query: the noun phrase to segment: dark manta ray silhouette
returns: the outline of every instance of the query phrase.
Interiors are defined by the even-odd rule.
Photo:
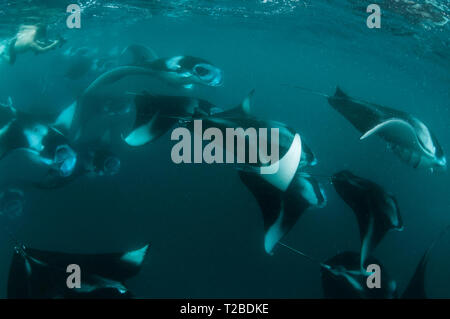
[[[295,224],[301,215],[310,207],[323,207],[326,203],[325,194],[315,179],[308,174],[299,172],[301,168],[315,165],[317,161],[310,148],[301,140],[300,135],[283,123],[259,119],[250,115],[253,90],[240,105],[232,109],[201,117],[204,128],[215,127],[225,132],[227,128],[265,128],[270,129],[276,127],[279,131],[279,140],[278,145],[280,157],[276,163],[270,163],[270,165],[278,164],[278,172],[271,174],[263,174],[260,170],[262,163],[250,164],[246,160],[246,164],[237,166],[240,179],[255,197],[262,211],[265,231],[264,247],[266,252],[271,254],[276,245],[290,230]],[[267,142],[273,147],[271,142],[268,138]]]
[[[296,175],[289,185],[286,191],[282,191],[262,178],[260,174],[239,171],[239,176],[241,180],[250,190],[257,200],[263,215],[264,227],[265,231],[264,246],[266,252],[271,254],[277,244],[292,228],[301,216],[308,208],[325,206],[326,200],[324,193],[320,186],[312,177],[304,175]]]
[[[360,261],[361,257],[358,253],[352,252],[342,252],[333,257],[321,264],[321,269],[322,285],[325,298],[344,299],[375,298],[382,298],[387,299],[399,297],[396,283],[391,278],[384,267],[378,260],[371,256],[366,259],[368,264],[375,264],[380,266],[381,274],[381,288],[373,288],[371,289],[367,287],[367,277],[369,274],[360,269]],[[430,253],[434,247],[450,229],[448,225],[437,237],[426,250],[419,262],[414,273],[402,295],[400,297],[404,299],[426,299],[425,280],[426,268]]]
[[[65,176],[70,175],[77,161],[77,156],[66,137],[55,129],[39,122],[33,121],[28,121],[21,119],[11,121],[0,133],[0,159],[3,158],[16,151],[23,151],[25,155],[33,161],[41,165],[47,166]]]
[[[194,120],[201,120],[204,129],[211,128],[218,128],[224,137],[228,128],[239,128],[245,130],[252,128],[258,132],[258,128],[266,128],[269,132],[273,128],[279,129],[279,140],[278,144],[280,160],[276,163],[280,168],[276,174],[267,174],[263,177],[281,190],[286,190],[296,171],[301,161],[302,153],[302,142],[299,134],[282,123],[263,120],[249,115],[253,91],[236,107],[229,110],[223,111],[209,102],[188,97],[172,96],[154,96],[146,94],[136,97],[136,105],[137,109],[135,122],[131,131],[124,139],[127,144],[133,146],[142,146],[154,140],[166,132],[176,124],[181,121],[187,129],[194,130]],[[258,173],[262,165],[261,160],[251,165],[242,165],[247,169]],[[267,145],[271,145],[270,136],[262,137],[266,139]],[[303,156],[315,157],[307,153]],[[239,153],[234,150],[235,156]],[[250,143],[246,143],[248,149]]]
[[[129,298],[133,295],[122,282],[138,274],[148,251],[149,244],[138,249],[122,253],[96,254],[73,254],[43,251],[22,246],[16,246],[10,268],[7,291],[7,297],[11,299],[30,299],[75,298]],[[77,264],[81,270],[81,288],[67,288],[67,278],[71,274],[67,272],[67,266]]]
[[[278,164],[278,172],[271,174],[261,174],[260,168],[264,165],[260,162],[250,164],[247,160],[237,166],[241,180],[255,196],[262,210],[266,233],[265,238],[265,250],[270,254],[279,240],[290,230],[303,212],[310,207],[321,207],[325,205],[326,200],[323,192],[318,183],[310,176],[299,172],[300,168],[315,165],[317,161],[311,150],[301,139],[299,134],[282,123],[259,119],[250,115],[253,91],[236,107],[223,111],[209,102],[188,97],[172,96],[156,96],[145,94],[136,96],[136,120],[130,133],[124,137],[125,142],[132,146],[142,146],[158,138],[180,121],[189,129],[193,130],[193,121],[201,119],[204,130],[213,127],[219,129],[225,137],[227,128],[240,128],[244,130],[251,128],[279,129],[279,139],[278,143],[280,158],[277,162],[269,165]],[[235,158],[237,153],[234,149]]]
[[[381,276],[381,288],[368,288],[367,283],[368,273],[360,271],[360,261],[361,257],[359,253],[347,251],[340,253],[324,262],[321,268],[321,275],[323,292],[325,298],[340,299],[389,299],[397,297],[397,286],[396,282],[392,280],[385,268],[378,260],[371,256],[367,258],[368,264],[375,264],[380,266]]]
[[[10,112],[9,121],[0,128],[0,160],[14,153],[38,166],[34,166],[37,172],[40,168],[47,168],[59,175],[67,177],[71,175],[77,163],[77,155],[67,137],[60,132],[59,127],[63,127],[66,120],[66,110],[57,116],[47,115],[36,115],[17,110],[12,105],[8,105]],[[1,109],[6,106],[0,106]]]
[[[189,122],[195,114],[211,114],[216,107],[207,101],[183,96],[173,96],[153,95],[145,92],[135,97],[136,113],[135,121],[131,130],[123,139],[129,146],[143,146],[155,140],[164,134],[177,124],[180,119],[186,118]]]
[[[351,97],[338,87],[334,95],[332,96],[322,93],[309,90],[302,87],[295,86],[295,87],[309,92],[315,94],[326,97],[330,105],[350,122],[362,135],[359,139],[363,140],[373,135],[377,135],[383,139],[397,156],[403,161],[416,168],[441,169],[445,169],[447,164],[446,158],[442,148],[437,139],[431,131],[423,122],[409,114],[402,111],[357,99]]]
[[[334,187],[339,195],[352,209],[357,219],[359,227],[361,240],[361,255],[360,266],[363,270],[368,257],[389,230],[395,230],[402,231],[403,225],[397,202],[394,196],[386,192],[378,185],[368,180],[357,176],[350,172],[344,170],[333,175],[331,179]]]
[[[122,53],[122,57],[127,55],[130,57],[129,62],[123,63],[129,66],[133,66],[142,67],[153,71],[153,75],[166,82],[173,85],[181,85],[189,89],[196,84],[215,87],[219,86],[223,84],[223,73],[221,69],[204,59],[191,56],[177,56],[166,58],[158,58],[154,51],[144,46],[134,44],[126,48]]]
[[[189,56],[178,56],[167,58],[157,58],[156,54],[149,49],[139,45],[131,45],[123,51],[123,55],[129,55],[132,59],[124,64],[127,65],[120,66],[106,72],[100,76],[85,90],[84,95],[88,95],[95,90],[105,85],[109,85],[125,77],[135,75],[140,75],[156,77],[172,85],[180,85],[186,88],[192,88],[193,84],[198,84],[215,87],[223,84],[223,77],[222,70],[205,60],[197,57]]]
[[[88,86],[74,104],[72,112],[73,122],[71,129],[74,139],[79,139],[84,133],[85,126],[98,114],[98,103],[95,98],[100,90],[128,76],[138,75],[154,77],[158,78],[171,85],[180,86],[187,88],[192,88],[194,84],[198,84],[215,87],[221,85],[223,80],[222,70],[207,61],[203,59],[190,56],[177,56],[169,58],[157,58],[155,53],[148,48],[138,45],[132,45],[125,49],[122,55],[131,57],[130,61],[126,61],[126,65],[116,67],[102,74]]]

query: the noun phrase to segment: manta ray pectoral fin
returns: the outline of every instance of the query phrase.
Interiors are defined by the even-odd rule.
[[[283,217],[283,212],[282,193],[273,186],[261,178],[260,174],[239,170],[238,173],[241,180],[250,191],[256,199],[262,212],[265,230],[264,243],[265,251],[270,254],[278,241],[283,237],[282,225]]]
[[[360,267],[361,271],[365,271],[365,264],[366,260],[369,256],[374,248],[375,244],[373,240],[374,232],[374,225],[375,221],[373,216],[370,216],[366,234],[364,236],[361,243],[360,262]]]
[[[177,120],[176,118],[161,116],[158,110],[152,117],[150,121],[135,128],[123,139],[128,145],[137,147],[142,146],[149,143],[153,141],[168,131],[172,126],[176,124]]]
[[[136,146],[134,147],[142,146],[151,142],[154,138],[154,137],[151,133],[151,127],[152,123],[150,122],[146,124],[139,127],[135,129],[123,139],[130,146]]]
[[[253,98],[255,90],[256,89],[252,89],[246,97],[238,107],[241,109],[244,114],[249,115],[251,111],[251,109],[253,102]]]
[[[365,132],[360,138],[361,141],[375,134],[377,134],[382,137],[389,142],[392,143],[413,149],[417,148],[419,145],[415,131],[411,124],[404,120],[397,118],[391,118],[376,125]]]
[[[81,260],[86,260],[91,257],[99,259],[95,257],[103,255],[77,255],[48,252],[25,248],[24,250],[16,250],[9,271],[7,293],[7,297],[11,299],[38,298],[81,298],[85,299],[90,298],[130,298],[132,295],[124,285],[120,276],[104,276],[90,271],[89,263],[80,266],[82,273],[80,287],[72,289],[69,289],[67,285],[67,266],[71,264],[77,264]],[[106,255],[104,255],[98,260],[94,260],[92,264],[99,260],[102,269],[106,269],[105,274],[109,275],[107,268],[108,264],[107,261],[114,261]],[[45,259],[40,259],[31,255],[38,255]]]
[[[246,116],[250,115],[252,104],[253,97],[255,90],[254,88],[237,107],[235,107],[216,114],[216,116],[223,118],[241,116]]]
[[[261,177],[281,191],[286,191],[295,175],[300,162],[302,151],[302,144],[301,139],[299,134],[295,134],[293,141],[289,149],[283,157],[271,165],[260,168]]]
[[[87,89],[86,88],[82,95],[82,98],[85,98],[93,94],[98,89],[103,87],[114,83],[128,76],[139,75],[148,75],[152,76],[155,72],[149,68],[145,67],[135,66],[119,66],[102,74],[95,80],[91,83]]]
[[[55,121],[52,126],[56,129],[66,131],[70,130],[76,111],[78,103],[75,101],[60,113]]]
[[[137,275],[141,269],[149,250],[149,245],[147,244],[134,250],[124,252],[95,254],[83,254],[55,252],[27,248],[27,254],[35,259],[52,266],[52,267],[65,269],[70,264],[76,264],[87,273],[101,277],[109,280],[121,282]]]
[[[285,233],[283,230],[284,209],[281,209],[278,216],[276,220],[267,230],[265,236],[264,242],[264,246],[266,253],[271,254],[273,254],[273,250],[277,243],[284,237]]]
[[[127,263],[133,264],[137,267],[141,267],[142,264],[148,252],[150,245],[148,244],[144,246],[135,250],[124,253],[121,257],[121,260]]]
[[[271,224],[266,233],[265,244],[266,251],[269,253],[273,250],[274,246],[291,230],[305,211],[311,207],[321,208],[325,206],[326,202],[326,198],[324,193],[319,184],[311,177],[307,177],[296,175],[285,192],[282,192],[281,201],[281,207],[277,219]],[[318,261],[308,256],[307,257],[311,260],[318,262]]]
[[[272,254],[274,248],[285,236],[297,222],[301,215],[310,205],[298,192],[299,187],[296,187],[297,184],[290,186],[287,192],[281,191],[267,181],[258,173],[240,170],[239,175],[241,180],[253,194],[257,201],[262,212],[265,232],[264,239],[264,248],[267,254]]]

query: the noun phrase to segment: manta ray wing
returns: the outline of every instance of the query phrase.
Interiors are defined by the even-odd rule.
[[[63,109],[56,119],[52,126],[59,131],[64,132],[68,132],[71,130],[74,120],[78,105],[77,100],[70,105],[67,108]]]
[[[177,122],[180,116],[188,116],[193,113],[194,104],[196,100],[187,97],[169,96],[154,96],[147,94],[136,96],[135,102],[136,106],[136,118],[132,130],[124,139],[127,144],[131,146],[141,146],[147,144],[161,136],[171,129]]]
[[[130,146],[134,146],[136,147],[145,145],[155,140],[167,132],[172,127],[177,123],[177,119],[166,117],[162,117],[158,111],[148,122],[137,126],[135,125],[131,132],[123,140]]]
[[[279,189],[279,190],[284,191],[288,188],[295,175],[300,163],[302,152],[302,144],[301,139],[299,134],[295,134],[291,145],[285,155],[280,159],[274,163],[269,166],[265,167],[261,167],[261,176],[267,181]]]
[[[286,192],[283,192],[265,180],[260,174],[243,171],[239,171],[239,175],[242,181],[249,189],[255,197],[260,207],[263,216],[265,233],[264,245],[266,253],[271,254],[276,245],[293,227],[304,212],[310,207],[323,207],[326,201],[325,195],[318,184],[313,178],[296,175]]]
[[[30,255],[26,252],[21,252],[17,249],[14,254],[9,273],[7,292],[7,296],[9,299],[68,298],[128,298],[132,296],[128,290],[121,282],[95,275],[83,270],[81,278],[81,287],[71,289],[67,287],[67,275],[66,268],[68,265],[61,266],[49,264]]]
[[[394,196],[384,191],[380,186],[369,180],[359,177],[348,171],[342,171],[332,175],[333,185],[340,197],[350,206],[354,213],[358,223],[361,240],[361,267],[364,267],[366,260],[379,243],[384,237],[388,231],[393,230],[401,231],[403,226],[402,221],[397,202]]]
[[[392,118],[377,124],[371,128],[362,135],[359,139],[363,140],[375,134],[381,137],[390,143],[401,146],[404,148],[421,153],[425,151],[420,145],[417,135],[413,126],[405,120],[397,118]]]
[[[122,253],[92,254],[75,254],[69,253],[51,252],[28,248],[26,251],[28,255],[47,264],[57,267],[65,268],[70,264],[76,264],[89,273],[113,280],[118,281],[123,281],[136,275],[140,270],[149,249],[149,245],[148,244],[135,250]]]
[[[277,242],[283,237],[282,222],[284,215],[284,209],[282,199],[282,192],[277,189],[272,185],[261,178],[259,174],[246,172],[241,170],[238,172],[241,180],[254,195],[259,205],[262,212],[264,224],[265,234],[264,246],[267,253],[271,253]]]

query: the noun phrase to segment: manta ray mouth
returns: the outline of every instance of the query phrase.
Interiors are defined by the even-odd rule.
[[[201,63],[194,66],[193,70],[195,74],[199,79],[202,82],[206,83],[207,85],[215,87],[220,86],[223,84],[223,77],[222,72],[220,69],[208,64],[202,63]]]
[[[72,149],[72,148],[67,145],[61,145],[59,146],[58,146],[55,152],[54,162],[58,167],[59,172],[62,177],[67,177],[71,175],[74,169],[77,162],[77,155]]]

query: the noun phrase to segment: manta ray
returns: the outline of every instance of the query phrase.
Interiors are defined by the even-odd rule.
[[[426,299],[427,295],[425,287],[426,269],[430,253],[434,247],[450,229],[448,225],[434,240],[429,246],[422,256],[414,272],[402,294],[400,295],[396,283],[389,274],[384,266],[378,260],[371,256],[367,258],[367,263],[380,266],[381,282],[381,288],[376,288],[368,289],[366,280],[370,274],[360,269],[360,261],[361,257],[359,253],[346,251],[342,252],[322,263],[320,263],[321,267],[321,272],[322,286],[325,298],[340,299],[357,299],[378,298],[389,299],[393,298],[412,299]]]
[[[154,95],[145,92],[142,94],[136,95],[135,100],[136,113],[134,123],[130,132],[123,139],[129,146],[138,147],[145,145],[157,139],[174,127],[182,118],[189,122],[197,113],[209,114],[214,111],[215,106],[204,100],[183,96],[176,96]]]
[[[242,128],[241,134],[245,135],[247,129],[252,128],[256,130],[263,128],[270,130],[274,128],[279,130],[278,145],[271,145],[270,136],[263,137],[266,144],[278,148],[279,156],[279,161],[269,164],[280,166],[276,174],[266,174],[263,178],[271,183],[281,190],[286,190],[293,178],[301,161],[302,155],[302,143],[300,135],[284,124],[279,122],[260,119],[250,115],[250,108],[253,90],[237,107],[223,111],[218,107],[207,101],[181,96],[161,96],[145,95],[136,97],[136,118],[132,130],[124,137],[124,141],[131,146],[143,146],[161,136],[181,121],[187,128],[193,131],[195,120],[201,120],[205,129],[216,128],[226,135],[226,130],[232,128]],[[246,170],[258,172],[264,164],[259,158],[257,163],[250,164],[246,159],[241,167]],[[246,154],[250,154],[249,149],[255,145],[246,144]],[[234,156],[238,155],[237,151],[227,149],[225,144],[225,151],[234,151]],[[308,153],[303,156],[315,157]],[[258,145],[257,154],[260,154]],[[237,147],[236,142],[232,147]]]
[[[17,110],[13,106],[9,106],[11,115],[8,121],[0,129],[0,160],[14,152],[22,152],[33,161],[40,164],[45,165],[57,171],[63,176],[67,176],[71,174],[75,166],[77,159],[77,155],[71,146],[68,139],[58,128],[60,124],[60,117],[67,111],[65,110],[57,117],[56,121],[50,116],[38,116]],[[0,109],[4,107],[0,105]]]
[[[196,84],[214,87],[223,85],[223,73],[221,69],[204,59],[191,56],[177,56],[166,58],[158,58],[153,51],[143,46],[137,45],[131,45],[123,51],[122,56],[127,55],[131,57],[129,61],[102,74],[87,87],[82,95],[88,96],[100,88],[114,83],[128,76],[141,75],[145,76],[156,77],[171,85],[178,85],[190,89]]]
[[[125,252],[100,254],[77,254],[45,251],[31,248],[18,244],[15,248],[10,268],[7,287],[7,298],[12,299],[30,299],[77,298],[129,298],[134,296],[122,282],[137,275],[141,269],[149,248],[149,244],[137,249]],[[81,284],[79,288],[68,288],[67,281],[70,274],[67,270],[69,265],[76,265],[80,267]]]
[[[275,247],[287,234],[295,225],[299,219],[308,208],[323,208],[326,204],[326,199],[324,191],[315,179],[305,174],[299,174],[294,176],[287,189],[284,192],[268,182],[260,174],[239,171],[239,176],[244,185],[249,189],[256,199],[262,212],[265,233],[264,238],[264,248],[267,254],[272,254]]]
[[[137,147],[145,145],[158,138],[180,122],[187,128],[194,132],[192,123],[196,120],[201,120],[205,129],[212,128],[219,129],[224,137],[228,128],[241,128],[243,135],[248,128],[278,129],[279,135],[278,145],[271,145],[270,137],[266,136],[266,142],[273,147],[278,147],[280,158],[274,163],[267,164],[267,168],[274,165],[279,166],[275,174],[261,174],[261,168],[265,165],[260,161],[252,164],[248,162],[248,157],[241,163],[236,165],[240,179],[256,198],[262,211],[265,230],[264,248],[267,253],[271,253],[276,245],[290,230],[305,210],[311,207],[323,207],[326,203],[326,197],[318,182],[312,176],[300,172],[301,168],[315,165],[317,161],[315,156],[297,132],[283,123],[258,118],[250,114],[254,90],[252,90],[238,106],[227,110],[218,107],[207,101],[181,96],[162,96],[147,94],[138,95],[135,100],[137,112],[135,122],[130,132],[124,137],[124,141],[130,146]],[[225,151],[234,151],[235,158],[238,153],[235,149],[227,149],[227,145],[215,145],[215,147],[223,147]],[[250,147],[250,143],[246,143],[246,150],[248,155]]]
[[[361,269],[365,269],[367,259],[375,248],[384,237],[388,231],[393,230],[401,231],[403,228],[403,224],[398,204],[394,196],[386,192],[378,185],[373,182],[355,175],[349,171],[344,170],[333,175],[331,179],[333,185],[338,194],[353,211],[358,222],[361,241],[361,256],[360,265]]]
[[[397,285],[380,261],[371,256],[367,260],[368,264],[375,264],[380,267],[381,279],[381,288],[368,288],[367,283],[368,274],[360,270],[360,261],[361,257],[359,253],[348,251],[344,251],[325,261],[321,266],[321,277],[323,293],[325,298],[338,299],[391,299],[397,297]]]
[[[421,121],[417,118],[405,112],[388,107],[350,97],[341,88],[337,87],[334,95],[328,95],[320,92],[312,91],[302,87],[296,86],[294,87],[318,95],[326,97],[330,105],[346,119],[361,133],[360,140],[365,140],[370,137],[375,135],[383,139],[394,153],[404,162],[416,168],[424,168],[432,170],[439,169],[445,169],[447,165],[446,157],[442,148],[437,139],[430,129]]]
[[[266,141],[271,148],[278,147],[279,151],[279,159],[274,163],[270,162],[270,166],[278,166],[277,172],[272,174],[264,174],[260,170],[262,163],[250,164],[246,161],[244,165],[237,167],[240,179],[256,198],[262,212],[265,232],[264,239],[264,249],[268,254],[272,254],[273,250],[277,244],[292,228],[304,212],[309,208],[323,208],[326,204],[326,196],[318,182],[311,176],[300,171],[305,167],[315,165],[317,161],[315,156],[311,150],[296,131],[283,123],[275,121],[257,118],[251,114],[253,90],[249,95],[235,108],[200,117],[205,128],[216,128],[222,131],[224,136],[227,129],[232,128],[241,128],[245,131],[249,128],[258,128],[278,129],[279,138],[277,146],[269,137]]]
[[[181,87],[188,89],[192,89],[194,85],[201,85],[215,87],[222,85],[223,81],[223,73],[221,69],[209,62],[201,58],[190,56],[177,56],[166,58],[158,58],[156,54],[152,50],[140,45],[130,45],[121,54],[122,60],[120,65],[111,69],[97,77],[82,93],[78,99],[70,106],[67,109],[65,122],[69,124],[69,130],[74,139],[79,139],[84,133],[86,127],[89,122],[104,111],[104,107],[99,107],[102,103],[96,97],[103,89],[127,77],[136,75],[157,78],[172,86]]]

